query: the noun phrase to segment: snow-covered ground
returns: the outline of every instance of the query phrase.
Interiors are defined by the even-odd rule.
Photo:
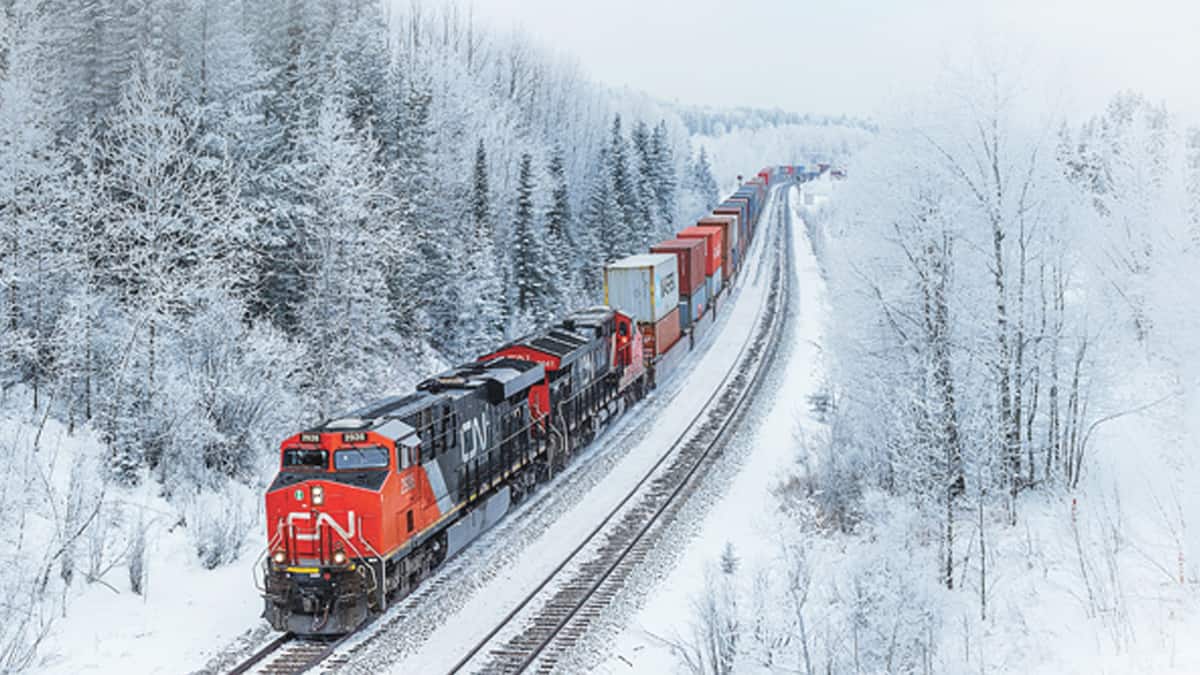
[[[0,434],[5,450],[16,450],[19,466],[10,466],[4,491],[24,490],[24,514],[9,514],[20,527],[25,560],[9,560],[9,567],[26,565],[25,580],[43,578],[47,594],[61,596],[52,613],[23,619],[27,629],[37,631],[35,624],[48,626],[32,670],[47,673],[174,673],[200,667],[213,644],[223,644],[258,620],[261,602],[252,591],[250,565],[255,547],[248,543],[241,560],[214,570],[204,570],[197,557],[194,533],[201,524],[193,521],[191,529],[181,526],[179,510],[156,492],[156,483],[132,489],[109,487],[103,496],[104,509],[92,514],[99,487],[93,482],[72,482],[72,469],[101,453],[103,446],[87,429],[71,434],[64,425],[53,420],[30,420],[16,414],[0,421]],[[131,591],[127,544],[134,529],[145,531],[145,573],[141,596]],[[34,552],[69,520],[76,523],[67,530],[78,531],[84,521],[91,524],[67,553],[50,543],[44,556]],[[73,581],[64,591],[60,563],[66,555],[75,559]],[[77,498],[83,509],[72,521],[68,514],[72,498]],[[206,508],[184,509],[193,520],[208,512]],[[25,486],[11,485],[15,477],[29,476]],[[8,587],[9,598],[17,602],[20,591]],[[248,489],[235,496],[257,501]],[[86,463],[76,471],[85,476],[89,467]],[[245,504],[227,505],[234,512]],[[48,510],[33,506],[50,503]]]

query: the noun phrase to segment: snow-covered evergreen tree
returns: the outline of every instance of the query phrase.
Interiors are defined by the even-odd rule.
[[[462,344],[459,350],[465,358],[484,350],[502,336],[505,324],[504,293],[499,267],[496,262],[495,240],[486,148],[481,138],[477,147],[473,170],[471,202],[471,236],[466,245],[461,307],[458,324]]]
[[[573,229],[570,201],[570,194],[567,182],[564,153],[561,147],[556,146],[552,152],[547,167],[547,175],[551,186],[550,193],[550,201],[545,214],[546,244],[550,266],[554,273],[553,294],[560,306],[575,301],[576,289],[578,265],[575,257],[578,253],[571,234]]]
[[[602,263],[614,260],[623,255],[620,240],[625,234],[623,215],[613,187],[609,148],[603,145],[599,150],[590,182],[580,239],[576,242],[590,254],[580,256],[580,270],[582,291],[587,299],[598,301],[602,289]]]
[[[630,162],[628,142],[623,135],[621,115],[617,114],[613,120],[607,158],[610,171],[611,188],[619,208],[621,228],[612,242],[612,254],[616,257],[624,256],[643,249],[649,244],[644,221],[645,215],[641,204],[639,187]]]
[[[528,328],[542,324],[551,317],[551,281],[546,260],[546,254],[539,226],[536,220],[534,193],[537,188],[533,172],[533,157],[525,152],[520,160],[515,217],[513,223],[513,283],[515,288],[516,332],[522,332]]]
[[[660,220],[659,227],[659,237],[670,237],[676,229],[675,223],[678,213],[678,183],[677,168],[665,120],[661,120],[654,128],[650,141],[650,151],[652,171],[649,179],[654,188],[656,211]]]
[[[644,120],[638,120],[631,133],[631,146],[633,150],[635,170],[633,181],[638,198],[639,216],[637,223],[643,242],[647,244],[656,239],[661,228],[657,205],[658,200],[656,179],[660,170],[656,163],[650,130]]]
[[[705,211],[710,211],[718,204],[720,197],[719,188],[713,176],[711,165],[708,158],[706,148],[702,145],[691,169],[691,187],[703,200]]]

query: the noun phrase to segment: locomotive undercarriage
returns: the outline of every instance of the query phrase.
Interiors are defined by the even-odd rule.
[[[351,631],[366,619],[368,613],[369,581],[365,566],[352,569],[324,570],[317,568],[306,569],[298,568],[272,570],[267,574],[264,593],[265,605],[264,616],[274,629],[305,635],[339,635]]]

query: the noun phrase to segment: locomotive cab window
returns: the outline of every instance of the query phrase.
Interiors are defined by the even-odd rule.
[[[326,450],[297,448],[284,449],[282,466],[284,470],[325,470],[328,466],[328,454]]]
[[[389,454],[387,448],[376,446],[357,448],[348,448],[337,450],[334,455],[334,465],[336,470],[343,471],[348,471],[372,469],[386,469],[389,465]]]

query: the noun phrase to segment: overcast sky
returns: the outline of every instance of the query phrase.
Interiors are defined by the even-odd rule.
[[[780,107],[791,110],[878,116],[907,91],[928,86],[944,62],[965,56],[981,41],[1002,44],[1040,77],[1052,80],[1057,106],[1069,113],[1091,112],[1118,89],[1137,89],[1191,120],[1200,120],[1200,0],[993,0],[773,0],[756,2],[721,0],[473,0],[474,12],[482,22],[501,29],[520,28],[549,48],[574,56],[595,79],[614,86],[628,85],[667,100],[698,104]]]

